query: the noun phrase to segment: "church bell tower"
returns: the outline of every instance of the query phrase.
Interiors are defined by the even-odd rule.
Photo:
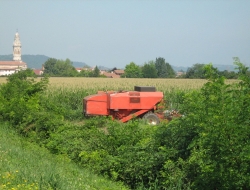
[[[13,47],[13,60],[16,61],[21,61],[21,44],[18,32],[17,31],[14,38]]]

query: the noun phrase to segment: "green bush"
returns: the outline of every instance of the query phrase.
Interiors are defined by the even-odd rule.
[[[85,146],[80,153],[81,163],[84,167],[89,166],[95,171],[99,173],[105,174],[114,179],[123,181],[132,188],[138,188],[179,189],[248,189],[250,180],[249,176],[250,166],[249,156],[250,148],[249,140],[250,134],[249,130],[250,96],[249,97],[250,87],[249,78],[244,75],[246,68],[242,65],[238,63],[241,82],[228,85],[225,82],[223,77],[217,76],[217,72],[210,65],[206,66],[208,81],[199,91],[192,91],[181,97],[182,102],[180,108],[184,116],[167,124],[163,124],[157,127],[148,128],[142,124],[132,121],[124,125],[120,125],[116,123],[110,123],[107,129],[106,133],[98,130],[90,135]]]
[[[19,125],[23,123],[30,123],[34,121],[34,113],[38,113],[41,109],[40,100],[40,96],[42,92],[46,89],[48,82],[48,78],[43,78],[38,82],[36,82],[34,77],[30,77],[30,70],[22,71],[11,75],[7,78],[7,83],[2,84],[0,87],[0,114],[3,120],[7,120],[11,122],[11,123],[15,125]]]
[[[30,143],[25,139],[17,135],[18,134],[5,123],[0,123],[0,190],[11,189],[24,190],[33,189],[50,190],[54,189],[67,190],[71,189],[78,190],[83,190],[88,189],[95,190],[99,189],[110,190],[116,189],[123,190],[128,189],[120,183],[115,183],[103,177],[95,175],[88,170],[80,168],[64,155],[59,156],[51,154],[44,148],[42,148],[33,143]]]
[[[101,174],[106,175],[115,180],[122,181],[129,185],[131,188],[135,188],[139,184],[144,183],[148,184],[155,181],[157,167],[154,166],[157,164],[158,158],[152,154],[150,145],[151,141],[151,136],[156,127],[148,126],[144,125],[137,121],[131,121],[125,124],[120,124],[116,122],[111,122],[104,128],[99,129],[96,133],[91,133],[87,141],[89,146],[82,150],[80,154],[81,161],[81,165],[85,167],[89,167],[96,172]]]
[[[250,133],[249,127],[250,109],[250,88],[249,77],[243,74],[246,69],[242,64],[238,63],[241,82],[236,84],[226,85],[223,77],[218,77],[210,65],[206,66],[207,72],[209,79],[199,92],[194,92],[186,94],[182,110],[186,115],[177,121],[171,123],[164,128],[160,128],[157,132],[156,138],[161,146],[160,148],[166,155],[166,159],[162,173],[163,179],[162,183],[167,187],[171,187],[174,182],[177,185],[176,179],[181,180],[181,184],[188,185],[193,189],[250,189],[250,179],[249,175],[250,169],[250,145],[249,141]]]
[[[89,95],[90,92],[88,92],[84,89],[58,88],[55,89],[46,91],[44,96],[42,97],[41,102],[46,110],[46,111],[50,113],[54,113],[58,115],[62,115],[66,120],[70,120],[70,121],[83,119],[83,99],[84,97]],[[93,94],[95,93],[97,92],[93,92]]]

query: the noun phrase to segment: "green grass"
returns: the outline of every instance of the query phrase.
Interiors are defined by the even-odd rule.
[[[9,128],[7,124],[0,123],[0,189],[39,189],[47,189],[45,190],[54,189],[67,190],[72,189],[76,190],[79,189],[83,190],[88,189],[104,190],[127,189],[120,184],[112,182],[104,178],[92,174],[87,170],[81,169],[76,165],[70,162],[70,160],[65,157],[52,155],[44,148],[38,147],[37,145],[29,143],[19,136],[11,129]]]

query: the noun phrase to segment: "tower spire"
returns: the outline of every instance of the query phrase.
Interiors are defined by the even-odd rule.
[[[18,32],[18,29],[17,31],[14,38],[13,47],[13,60],[16,61],[21,61],[21,44]]]

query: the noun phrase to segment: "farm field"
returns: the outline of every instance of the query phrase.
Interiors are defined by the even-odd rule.
[[[138,79],[132,78],[120,78],[116,79],[110,78],[99,78],[67,77],[51,77],[49,80],[49,87],[52,89],[59,87],[60,88],[78,88],[94,90],[132,90],[136,86],[154,86],[160,91],[167,91],[175,89],[182,90],[198,89],[202,87],[202,85],[206,83],[206,79],[148,79],[142,78]],[[0,80],[0,84],[6,82],[6,78],[1,76]],[[236,82],[238,80],[227,80],[228,83]]]
[[[160,91],[164,91],[174,89],[181,89],[185,90],[190,89],[197,89],[201,87],[206,81],[207,80],[197,79],[148,79],[120,78],[116,79],[110,78],[50,78],[50,87],[72,87],[88,89],[109,90],[131,90],[136,86],[154,86]]]

